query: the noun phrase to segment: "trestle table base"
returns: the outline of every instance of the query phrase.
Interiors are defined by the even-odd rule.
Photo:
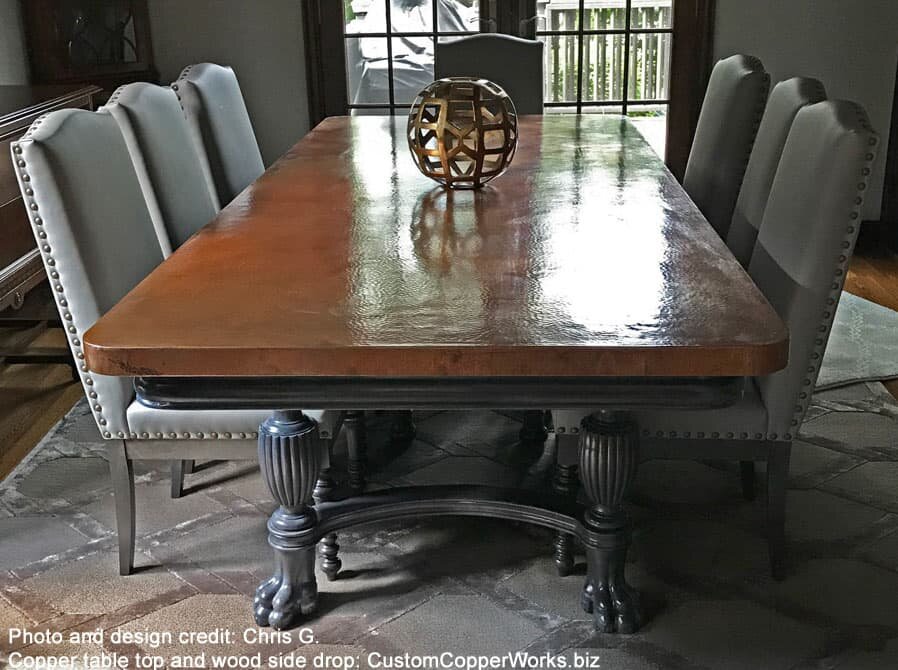
[[[591,504],[579,519],[574,500],[564,497],[549,497],[515,489],[463,486],[411,487],[360,495],[339,501],[323,501],[313,504],[313,492],[321,477],[324,446],[318,436],[315,422],[296,409],[275,412],[259,427],[259,461],[264,480],[279,506],[268,521],[269,543],[275,554],[274,574],[258,587],[252,607],[257,624],[282,629],[296,625],[317,609],[318,593],[314,570],[317,547],[325,574],[332,580],[339,569],[337,532],[349,527],[390,520],[440,516],[483,516],[535,524],[560,531],[565,538],[578,538],[586,549],[588,573],[580,604],[593,615],[597,629],[603,632],[635,633],[642,621],[637,592],[625,582],[624,569],[630,538],[629,523],[622,509],[623,497],[634,476],[639,461],[635,429],[625,413],[603,410],[585,419],[580,439],[580,479]]]

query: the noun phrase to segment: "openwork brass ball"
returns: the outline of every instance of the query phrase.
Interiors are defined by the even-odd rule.
[[[408,125],[408,141],[414,160],[423,174],[451,188],[477,188],[504,172],[512,160],[517,142],[517,115],[512,101],[501,87],[489,80],[467,77],[452,77],[438,80],[430,84],[419,93],[410,111]]]

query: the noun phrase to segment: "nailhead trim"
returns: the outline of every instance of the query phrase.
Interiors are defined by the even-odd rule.
[[[856,239],[856,227],[849,224],[846,229],[846,235],[840,246],[845,252],[837,257],[837,266],[834,270],[835,281],[830,284],[830,294],[825,303],[830,308],[823,310],[821,322],[817,329],[819,333],[826,333],[829,329],[836,310],[831,308],[836,305],[842,290],[850,256]],[[864,201],[861,193],[866,190],[872,170],[871,165],[875,158],[875,152],[870,152],[865,155],[866,166],[861,170],[861,181],[857,184],[858,194],[854,201],[855,207],[849,214],[849,221],[857,221],[860,217],[860,209]],[[800,426],[811,399],[811,393],[802,390],[798,397],[798,402],[795,406],[790,425],[794,427]],[[811,361],[821,360],[824,351],[826,338],[819,337],[814,339],[814,347],[810,356]],[[859,105],[854,105],[859,123],[864,130],[875,134],[863,109]],[[806,375],[802,381],[802,387],[810,387],[816,380],[818,366],[812,364],[807,367]],[[770,433],[765,437],[771,441],[777,441],[778,433]],[[869,146],[876,146],[879,139],[875,136],[870,138]],[[790,433],[784,433],[781,438],[789,442],[794,436]],[[763,434],[755,433],[752,438],[759,440],[764,438]],[[700,440],[705,438],[705,432],[699,432],[695,434]],[[741,432],[738,439],[747,439],[748,433]],[[665,431],[657,430],[656,437],[663,437]],[[711,439],[719,439],[719,433],[712,432]],[[651,434],[647,429],[642,431],[645,438]],[[733,440],[734,434],[728,431],[727,438]],[[670,436],[675,438],[676,432],[670,431]]]
[[[52,247],[48,242],[39,247],[49,276],[57,282],[54,286],[57,296],[57,302],[61,318],[68,322],[67,330],[73,337],[69,340],[74,357],[81,361],[86,359],[81,347],[81,336],[71,312],[67,310],[68,304],[63,283],[58,272],[55,268],[56,262],[50,255]],[[87,396],[94,402],[91,406],[91,410],[104,438],[111,440],[113,436],[110,431],[101,429],[109,424],[103,413],[102,401],[94,387],[94,380],[89,376],[90,370],[85,362],[79,365],[81,379]],[[22,156],[24,150],[20,143],[32,140],[34,133],[47,117],[46,113],[36,119],[22,137],[11,145],[13,153],[18,156]],[[36,214],[32,214],[31,219],[36,236],[44,241],[48,238],[43,219]],[[30,186],[22,189],[28,209],[32,212],[39,212],[39,207],[33,190]],[[24,158],[19,158],[17,164],[23,171],[18,174],[22,183],[31,181]],[[184,433],[180,439],[210,439],[203,433]],[[231,433],[226,433],[220,438],[218,433],[209,433],[210,437],[214,439],[231,439]],[[106,104],[114,103],[124,86],[117,89]],[[240,438],[257,438],[257,433],[239,433]],[[126,432],[118,431],[117,436],[123,440],[126,436]],[[131,439],[138,439],[137,433],[127,433]],[[177,433],[169,433],[171,439],[179,439]],[[156,438],[163,439],[163,433],[156,433]],[[144,439],[149,437],[149,433],[142,433]]]

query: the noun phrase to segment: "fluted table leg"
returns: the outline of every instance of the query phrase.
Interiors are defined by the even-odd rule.
[[[640,628],[642,619],[637,592],[625,581],[626,556],[630,541],[629,521],[622,508],[623,498],[636,473],[638,462],[638,444],[635,426],[624,412],[604,410],[593,414],[583,420],[580,438],[580,476],[582,485],[591,505],[585,512],[583,522],[587,532],[584,541],[587,556],[588,572],[582,598],[583,608],[593,615],[597,630],[601,632],[633,633]]]
[[[278,410],[261,424],[259,434],[259,457],[261,472],[272,496],[280,505],[268,521],[269,543],[274,550],[275,567],[273,576],[261,584],[256,591],[253,606],[255,620],[261,626],[271,626],[276,629],[287,628],[315,610],[317,603],[317,586],[315,575],[316,533],[317,515],[312,504],[312,494],[322,466],[323,446],[320,440],[316,422],[297,410]]]

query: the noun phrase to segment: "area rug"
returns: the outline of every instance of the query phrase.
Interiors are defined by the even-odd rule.
[[[437,520],[369,527],[339,534],[343,571],[334,583],[319,574],[320,610],[288,638],[263,635],[251,620],[250,605],[253,588],[271,569],[265,524],[272,505],[254,463],[209,463],[189,478],[189,495],[170,501],[166,469],[137,464],[138,572],[130,577],[117,576],[112,500],[103,446],[86,405],[79,402],[0,488],[0,668],[6,659],[116,654],[162,668],[189,657],[207,668],[216,654],[253,667],[301,667],[296,659],[306,659],[308,668],[417,667],[424,655],[439,654],[431,667],[590,667],[628,669],[764,668],[768,670],[830,668],[844,669],[898,667],[898,406],[881,384],[871,382],[816,394],[803,433],[793,448],[788,513],[790,563],[787,580],[777,583],[768,577],[762,488],[756,503],[742,499],[737,466],[732,462],[654,461],[641,465],[628,508],[636,524],[627,573],[643,594],[648,621],[637,635],[597,635],[577,602],[584,571],[582,555],[575,576],[558,578],[551,557],[552,534],[532,527],[487,520]],[[519,415],[499,412],[459,413],[416,413],[417,440],[402,453],[389,446],[389,418],[373,416],[370,427],[371,487],[462,482],[512,486],[533,481],[538,452],[518,442]],[[33,633],[64,631],[63,642],[39,641]],[[342,473],[344,445],[338,443],[335,470]]]
[[[898,312],[859,297],[847,292],[843,292],[835,317],[833,327],[821,368],[816,388],[822,390],[864,381],[882,381],[898,378]]]

